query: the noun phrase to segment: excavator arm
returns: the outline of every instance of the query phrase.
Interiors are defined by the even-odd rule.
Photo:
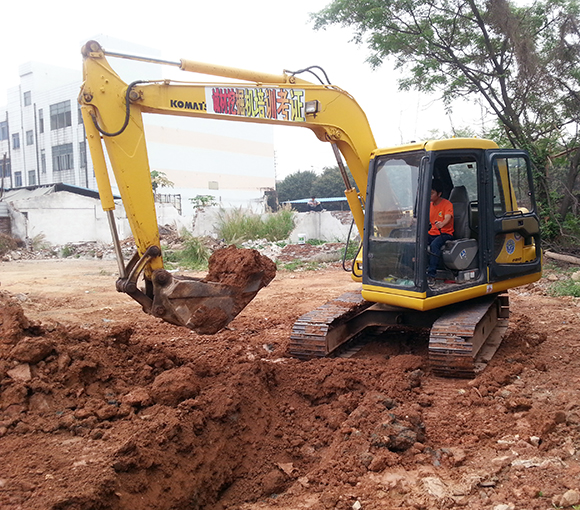
[[[241,263],[238,259],[231,264],[247,271],[235,282],[224,283],[174,276],[163,269],[160,244],[142,114],[149,113],[304,127],[312,130],[320,141],[331,143],[345,182],[345,194],[362,238],[364,198],[350,182],[339,154],[344,158],[359,190],[366,191],[369,161],[376,145],[364,112],[349,94],[333,85],[313,84],[287,72],[275,75],[183,60],[177,63],[105,52],[98,42],[90,41],[83,48],[83,83],[79,97],[88,142],[103,208],[108,215],[119,265],[120,277],[117,283],[118,290],[127,293],[140,303],[146,312],[178,325],[186,326],[203,333],[214,333],[226,325],[273,277],[275,270],[263,259]],[[183,70],[238,80],[230,83],[186,83],[167,80],[125,83],[110,66],[106,55],[178,66]],[[138,251],[126,267],[123,261],[113,215],[115,206],[105,158],[106,149]],[[138,289],[137,280],[142,273],[145,279],[145,290]],[[215,261],[218,266],[224,261]]]

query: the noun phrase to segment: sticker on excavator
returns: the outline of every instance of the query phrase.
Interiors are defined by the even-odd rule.
[[[240,116],[259,119],[272,119],[284,121],[299,122],[305,122],[305,89],[246,87],[206,87],[205,92],[208,113]]]

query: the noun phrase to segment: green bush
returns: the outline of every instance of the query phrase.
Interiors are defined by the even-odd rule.
[[[262,223],[260,216],[249,211],[246,211],[241,208],[237,208],[229,211],[221,210],[218,215],[218,223],[217,227],[218,237],[223,239],[227,244],[239,244],[245,241],[259,238],[258,233]]]
[[[74,246],[67,244],[62,249],[60,254],[62,258],[68,258],[76,254],[76,249]]]
[[[290,208],[281,208],[275,213],[269,213],[263,222],[261,234],[258,238],[264,238],[271,242],[287,239],[294,228],[295,225],[294,214]]]
[[[283,208],[275,213],[268,213],[263,220],[261,215],[239,208],[228,211],[222,210],[219,212],[217,230],[219,237],[229,244],[239,244],[245,241],[260,239],[265,239],[272,242],[283,240],[287,238],[295,226],[294,213],[288,208]]]
[[[197,195],[193,198],[189,199],[192,204],[194,209],[199,210],[197,209],[202,209],[206,207],[210,207],[215,206],[218,204],[214,196],[210,195]]]
[[[48,249],[50,248],[50,244],[46,241],[46,237],[43,233],[39,233],[30,239],[30,247],[35,251],[43,250]]]

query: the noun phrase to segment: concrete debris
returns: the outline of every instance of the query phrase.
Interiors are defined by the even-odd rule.
[[[561,508],[567,508],[576,506],[580,501],[580,492],[573,490],[567,490],[564,494],[556,495],[552,498],[552,502],[556,507]]]
[[[328,263],[341,261],[345,243],[299,244],[292,244],[287,241],[274,242],[263,239],[258,239],[245,242],[241,244],[242,248],[254,249],[274,261],[282,263],[287,263],[297,260],[308,262]],[[100,242],[87,241],[83,242],[68,243],[64,245],[52,245],[31,242],[26,246],[9,252],[2,256],[1,260],[7,262],[17,260],[34,260],[67,258],[114,260],[115,256],[113,245]],[[159,228],[161,244],[166,251],[178,251],[184,249],[185,240],[175,227],[166,225]],[[130,237],[120,241],[121,249],[125,260],[129,260],[136,250],[134,238]],[[218,249],[228,247],[226,242],[207,236],[200,238],[202,242],[212,253]]]

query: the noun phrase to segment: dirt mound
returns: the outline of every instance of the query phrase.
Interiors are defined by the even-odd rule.
[[[203,280],[209,282],[214,282],[243,289],[256,279],[257,274],[259,277],[260,288],[269,284],[274,278],[276,274],[276,266],[274,262],[267,257],[260,254],[257,250],[249,249],[239,249],[232,245],[231,246],[215,251],[211,256],[208,263],[208,274]]]
[[[61,321],[63,310],[54,310],[50,321],[40,322],[37,317],[44,309],[38,278],[31,274],[30,293],[23,301],[0,294],[0,452],[0,509],[228,509],[251,510],[428,508],[513,509],[540,510],[572,501],[579,493],[580,410],[575,396],[580,386],[577,330],[580,319],[576,302],[512,293],[512,328],[489,368],[472,381],[438,379],[428,371],[426,335],[401,331],[373,337],[352,357],[302,362],[286,357],[290,327],[298,316],[344,290],[344,274],[329,272],[279,276],[226,328],[213,337],[200,336],[139,312],[133,303],[107,309],[102,292],[92,309],[81,303],[94,298],[82,291],[73,303],[78,322]]]

